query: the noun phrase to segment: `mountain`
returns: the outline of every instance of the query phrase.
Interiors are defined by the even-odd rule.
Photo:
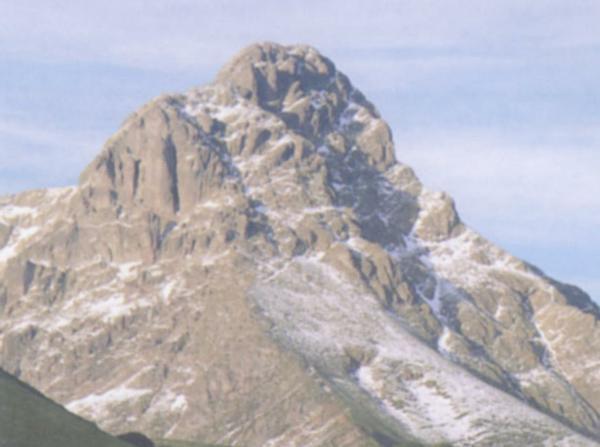
[[[79,447],[83,445],[91,447],[122,447],[131,446],[100,431],[95,425],[80,418],[70,413],[60,406],[46,398],[37,391],[0,369],[0,447],[31,447],[35,446],[52,447]]]
[[[131,115],[82,174],[76,187],[25,192],[0,199],[0,366],[111,433],[138,431],[153,437],[249,446],[384,446],[447,443],[454,445],[595,445],[600,439],[600,310],[581,289],[557,282],[484,239],[462,223],[450,196],[425,189],[409,166],[397,162],[391,132],[376,109],[334,64],[311,47],[265,43],[248,47],[230,61],[211,84],[180,94],[160,96]]]

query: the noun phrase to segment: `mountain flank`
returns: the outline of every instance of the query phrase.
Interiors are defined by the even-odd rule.
[[[82,173],[76,187],[31,191],[0,199],[0,366],[110,433],[141,432],[153,438],[245,446],[543,445],[594,446],[600,439],[600,310],[583,291],[555,280],[484,239],[463,223],[449,195],[428,190],[402,159],[402,142],[395,144],[389,127],[372,104],[328,58],[309,46],[260,43],[244,49],[221,69],[214,82],[183,94],[161,95],[132,114]]]

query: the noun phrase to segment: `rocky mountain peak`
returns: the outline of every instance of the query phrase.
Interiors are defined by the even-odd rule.
[[[291,46],[284,46],[270,42],[252,45],[243,50],[220,70],[216,82],[233,86],[246,98],[266,107],[280,108],[286,98],[291,102],[310,91],[327,91],[330,86],[338,80],[339,75],[333,63],[312,47],[303,45]],[[344,89],[341,93],[348,99],[350,84],[344,77],[345,82]]]
[[[337,70],[333,62],[318,52],[315,48],[305,45],[285,46],[273,43],[254,44],[243,50],[219,72],[215,83],[229,88],[239,95],[282,119],[292,130],[312,139],[322,138],[341,124],[352,120],[353,116],[360,111],[364,113],[363,120],[380,120],[380,116],[373,105],[352,85],[347,76]],[[386,162],[392,162],[393,152],[389,158]]]
[[[259,154],[269,156],[271,163],[320,157],[319,148],[328,146],[343,154],[356,150],[364,155],[368,163],[382,171],[395,163],[391,131],[373,106],[330,61],[309,46],[288,46],[266,43],[252,46],[244,50],[223,68],[213,83],[183,95],[163,96],[151,102],[128,119],[121,130],[108,142],[99,156],[84,172],[81,177],[89,203],[96,207],[126,208],[136,205],[167,215],[190,210],[208,189],[238,183],[239,171],[231,160],[235,157],[247,158]]]
[[[590,445],[570,428],[599,440],[600,433],[599,325],[597,309],[583,292],[556,282],[492,244],[462,223],[449,195],[426,190],[409,167],[395,160],[391,132],[376,110],[335,66],[312,47],[263,44],[248,47],[226,65],[212,83],[183,94],[160,96],[130,116],[81,175],[79,186],[58,190],[30,192],[0,199],[0,366],[39,387],[43,392],[113,432],[142,431],[158,438],[203,439],[226,445],[395,445],[415,441],[486,445]]]

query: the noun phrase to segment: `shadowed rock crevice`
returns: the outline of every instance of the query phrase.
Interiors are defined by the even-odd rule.
[[[165,145],[163,155],[166,165],[169,178],[169,185],[173,206],[173,212],[178,213],[180,206],[179,189],[177,171],[177,152],[170,137],[165,141]]]
[[[124,434],[118,435],[117,438],[131,445],[138,447],[156,447],[153,441],[144,435],[140,433],[134,432],[130,432]]]
[[[139,186],[140,178],[140,165],[141,161],[139,160],[134,160],[134,170],[132,182],[133,182],[133,192],[132,194],[134,199],[136,198]]]

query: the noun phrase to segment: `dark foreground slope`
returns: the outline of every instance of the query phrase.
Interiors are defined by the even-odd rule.
[[[34,389],[0,369],[0,447],[124,447],[131,446],[101,431],[93,424],[69,412],[59,405],[53,402]]]

